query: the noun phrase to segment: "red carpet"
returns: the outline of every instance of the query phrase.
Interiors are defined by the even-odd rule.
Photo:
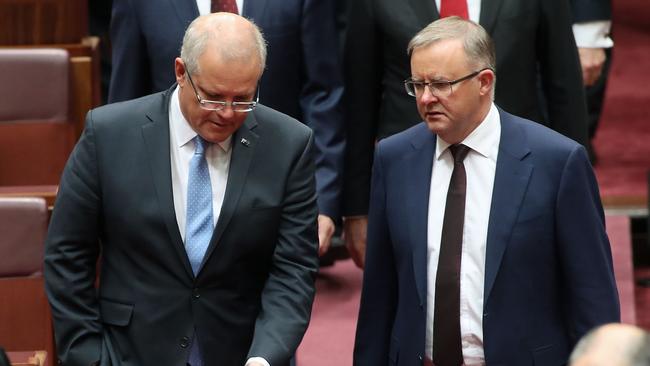
[[[614,265],[614,269],[619,295],[621,311],[621,321],[624,323],[633,324],[637,324],[637,317],[635,305],[635,297],[634,274],[632,260],[632,250],[630,230],[630,219],[626,216],[608,216],[606,219],[607,230],[612,250],[612,254]]]
[[[618,204],[640,204],[644,206],[647,201],[647,187],[646,182],[647,172],[650,166],[650,6],[646,0],[619,0],[613,2],[614,18],[613,30],[615,45],[613,52],[613,61],[600,125],[594,141],[594,145],[598,158],[596,172],[604,202]]]
[[[334,266],[322,269],[317,282],[317,293],[310,325],[297,354],[297,363],[301,366],[351,366],[355,332],[358,313],[362,276],[362,272],[354,264],[351,259],[343,261],[337,261]]]

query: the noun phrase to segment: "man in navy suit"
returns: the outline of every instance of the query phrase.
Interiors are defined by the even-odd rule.
[[[318,195],[320,254],[327,252],[334,229],[334,222],[340,215],[340,201],[345,143],[341,105],[343,85],[339,59],[338,39],[335,20],[335,5],[333,0],[232,0],[241,15],[252,20],[261,28],[268,43],[268,53],[266,69],[260,82],[259,94],[261,102],[306,124],[314,130],[317,186]],[[175,81],[172,65],[178,54],[185,29],[195,17],[211,12],[211,0],[152,1],[148,0],[114,0],[111,27],[112,53],[112,73],[108,102],[114,102],[127,100],[168,89]]]
[[[404,83],[407,90],[415,99],[422,123],[379,142],[375,154],[371,191],[366,262],[354,355],[354,366],[435,364],[439,366],[480,365],[566,365],[571,349],[579,338],[596,325],[619,321],[619,306],[610,250],[598,188],[583,146],[539,124],[506,113],[493,103],[496,78],[494,45],[480,25],[453,16],[433,22],[413,38],[409,45],[412,77]],[[464,176],[463,199],[449,200],[459,189],[454,176],[461,166]],[[463,162],[455,163],[451,156],[462,149],[468,152]],[[447,256],[452,241],[450,232],[456,233],[456,256]],[[447,209],[460,203],[464,206],[454,219]],[[461,223],[452,231],[447,222]],[[440,332],[443,323],[450,331]]]

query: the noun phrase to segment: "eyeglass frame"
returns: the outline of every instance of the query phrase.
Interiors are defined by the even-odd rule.
[[[440,97],[441,95],[433,91],[432,86],[437,86],[447,85],[449,89],[447,96],[453,95],[453,85],[472,78],[476,76],[482,72],[486,70],[490,70],[494,72],[493,68],[487,67],[480,70],[475,71],[467,75],[457,79],[449,81],[431,81],[427,82],[421,81],[417,82],[410,78],[404,80],[404,87],[408,95],[417,98],[415,87],[413,87],[413,95],[409,90],[408,84],[415,85],[416,83],[428,87],[430,93],[436,97]]]
[[[191,85],[193,89],[200,107],[205,110],[214,111],[220,111],[225,109],[229,104],[233,112],[242,113],[246,113],[254,110],[259,102],[259,85],[256,89],[256,96],[254,100],[247,102],[239,102],[235,101],[231,102],[221,101],[216,101],[205,99],[200,96],[191,76],[189,70],[185,69],[185,70]],[[208,103],[221,106],[220,108],[210,108],[206,107],[207,102]],[[245,110],[238,110],[234,107],[240,106],[244,106],[246,105],[250,107]]]

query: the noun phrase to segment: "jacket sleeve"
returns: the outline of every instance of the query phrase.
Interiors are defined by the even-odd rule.
[[[132,4],[132,0],[114,0],[111,21],[110,33],[112,46],[112,68],[108,99],[109,103],[117,102],[136,98],[150,93],[151,89],[149,62],[145,40],[138,21],[138,15]]]
[[[345,144],[345,136],[342,105],[343,84],[335,17],[334,1],[306,0],[303,5],[301,25],[301,41],[304,79],[300,99],[303,121],[314,130],[314,141],[319,212],[335,219],[340,216],[340,202]]]
[[[354,0],[350,6],[349,21],[344,50],[344,67],[346,111],[346,134],[347,143],[345,157],[343,195],[343,214],[347,216],[366,215],[368,211],[372,160],[376,138],[382,89],[381,82],[381,77],[383,66],[382,62],[383,58],[378,31],[371,0]]]
[[[539,55],[539,64],[542,87],[548,105],[549,121],[549,127],[558,132],[586,146],[588,142],[587,114],[585,93],[583,86],[581,69],[577,50],[571,27],[572,22],[569,3],[563,0],[556,0],[552,1],[540,1],[541,14],[539,35],[537,41],[537,51]]]
[[[96,265],[100,251],[98,223],[101,203],[95,154],[94,134],[91,111],[88,115],[84,132],[70,157],[64,170],[49,228],[45,246],[45,258],[44,269],[45,285],[52,312],[58,356],[65,366],[90,365],[99,360],[101,355],[102,335],[102,326],[100,322],[99,307],[95,287]]]
[[[354,349],[354,365],[361,366],[387,365],[389,358],[390,342],[397,304],[397,275],[386,210],[386,196],[380,144],[376,152],[372,172],[372,180],[370,202],[370,212],[368,224],[368,238],[362,291]]]
[[[556,207],[557,217],[556,221],[557,245],[560,255],[560,263],[564,277],[567,318],[569,322],[570,335],[574,344],[591,329],[602,324],[620,321],[620,307],[613,267],[610,245],[605,229],[604,215],[597,184],[585,150],[581,147],[576,147],[569,156],[565,164],[560,182]]]
[[[247,357],[261,357],[268,361],[270,365],[286,365],[294,354],[307,328],[310,319],[315,290],[314,284],[318,266],[317,210],[313,156],[313,137],[311,131],[302,146],[302,151],[298,157],[287,179],[287,184],[282,205],[281,220],[278,229],[276,246],[272,259],[271,267],[261,297],[261,310],[256,320],[253,340]]]

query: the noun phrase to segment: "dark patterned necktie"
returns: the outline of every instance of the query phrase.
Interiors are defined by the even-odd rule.
[[[433,343],[433,363],[437,366],[460,366],[463,362],[460,327],[460,275],[464,219],[466,191],[466,174],[463,161],[469,151],[468,147],[464,145],[453,145],[449,147],[454,159],[454,165],[447,194],[443,223],[439,258],[435,286],[435,293]]]
[[[228,12],[236,14],[239,14],[238,8],[235,0],[211,0],[211,13],[220,12]]]

